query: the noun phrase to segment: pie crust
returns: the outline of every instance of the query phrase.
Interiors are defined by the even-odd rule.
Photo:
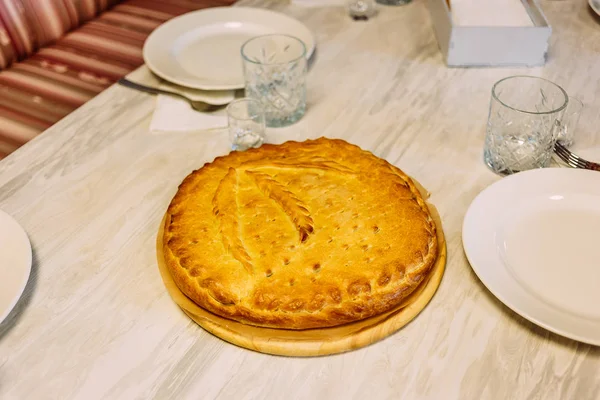
[[[401,303],[426,277],[437,257],[436,226],[422,197],[410,178],[397,168],[372,154],[342,140],[322,138],[303,142],[287,142],[280,145],[266,144],[258,148],[219,157],[187,176],[181,184],[168,209],[164,228],[163,249],[166,264],[178,288],[199,306],[217,315],[251,325],[287,329],[301,329],[329,327],[360,320],[388,311]]]

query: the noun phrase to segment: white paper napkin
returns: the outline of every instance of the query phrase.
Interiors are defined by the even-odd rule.
[[[154,133],[169,132],[185,132],[210,129],[222,128],[227,126],[227,120],[224,108],[214,112],[209,113],[205,113],[194,110],[189,103],[184,100],[173,96],[165,95],[158,95],[155,109],[150,126],[150,131]],[[203,101],[215,105],[226,105],[235,99],[235,91],[206,91],[187,88],[164,81],[159,84],[159,88],[180,93],[195,101]]]
[[[227,127],[227,118],[224,108],[211,113],[200,112],[195,110],[185,101],[171,96],[159,95],[156,100],[156,107],[150,125],[150,132],[155,133],[178,132],[187,132]]]
[[[156,95],[155,108],[150,125],[151,133],[187,132],[227,127],[227,120],[224,108],[210,113],[205,113],[194,110],[185,100],[170,95]],[[128,75],[127,78],[138,83],[180,93],[193,100],[198,100],[217,105],[225,105],[235,99],[235,91],[231,90],[221,91],[208,91],[186,88],[160,79],[151,73],[147,67],[143,66]]]

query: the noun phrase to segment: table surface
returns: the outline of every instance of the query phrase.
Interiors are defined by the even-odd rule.
[[[42,399],[46,398],[109,399],[157,398],[162,399],[332,398],[531,399],[600,399],[600,349],[555,335],[519,317],[492,296],[474,275],[462,250],[461,225],[468,205],[481,190],[499,179],[482,164],[482,150],[491,85],[504,76],[524,73],[542,76],[561,84],[570,94],[580,96],[587,106],[577,133],[580,147],[600,145],[600,76],[600,22],[582,1],[542,1],[541,5],[553,28],[548,64],[538,68],[447,68],[443,63],[423,0],[401,7],[384,7],[371,21],[352,21],[342,8],[306,8],[282,2],[258,0],[239,3],[282,11],[303,21],[317,36],[317,58],[308,78],[308,113],[294,126],[268,131],[270,143],[326,136],[343,138],[373,152],[418,179],[432,194],[431,200],[440,211],[448,244],[448,266],[441,285],[428,307],[410,324],[384,341],[349,353],[319,358],[288,358],[265,355],[233,346],[203,331],[177,308],[166,292],[155,264],[155,240],[159,222],[181,179],[192,170],[229,150],[225,131],[152,134],[148,129],[155,101],[154,97],[117,86],[113,86],[0,163],[0,208],[17,219],[30,236],[34,254],[33,270],[26,291],[12,313],[0,326],[0,399]]]

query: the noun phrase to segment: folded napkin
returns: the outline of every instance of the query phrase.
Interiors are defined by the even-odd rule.
[[[205,113],[194,110],[189,103],[182,99],[168,95],[157,95],[155,108],[150,125],[150,132],[155,133],[178,132],[186,132],[220,128],[227,127],[227,122],[225,107],[214,112]],[[179,93],[184,95],[192,100],[197,100],[216,105],[225,105],[235,99],[235,91],[206,91],[188,88],[162,80],[150,72],[147,67],[143,66],[126,77],[135,82],[154,87]]]
[[[152,133],[185,132],[221,128],[227,127],[227,118],[224,108],[214,112],[208,113],[201,112],[194,110],[186,101],[171,96],[159,95],[156,102],[156,107],[150,125],[150,130]]]

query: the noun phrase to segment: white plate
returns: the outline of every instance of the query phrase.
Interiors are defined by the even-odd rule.
[[[206,90],[219,90],[240,89],[244,87],[241,52],[241,47],[244,42],[253,37],[266,34],[279,33],[295,36],[304,42],[307,50],[307,58],[311,56],[315,47],[315,40],[308,28],[298,21],[283,14],[264,9],[240,7],[216,7],[188,13],[168,21],[152,32],[144,44],[143,53],[145,63],[157,75],[168,81],[187,87]]]
[[[600,0],[588,0],[588,2],[593,11],[600,16]]]
[[[32,259],[32,252],[30,243],[27,235],[17,222],[7,214],[0,210],[0,323],[5,319],[16,304],[23,292],[27,283],[30,274]]]
[[[471,204],[465,216],[462,235],[465,252],[474,271],[486,287],[501,301],[518,314],[555,333],[590,344],[600,345],[600,172],[563,168],[551,168],[527,171],[506,177],[482,191]]]

